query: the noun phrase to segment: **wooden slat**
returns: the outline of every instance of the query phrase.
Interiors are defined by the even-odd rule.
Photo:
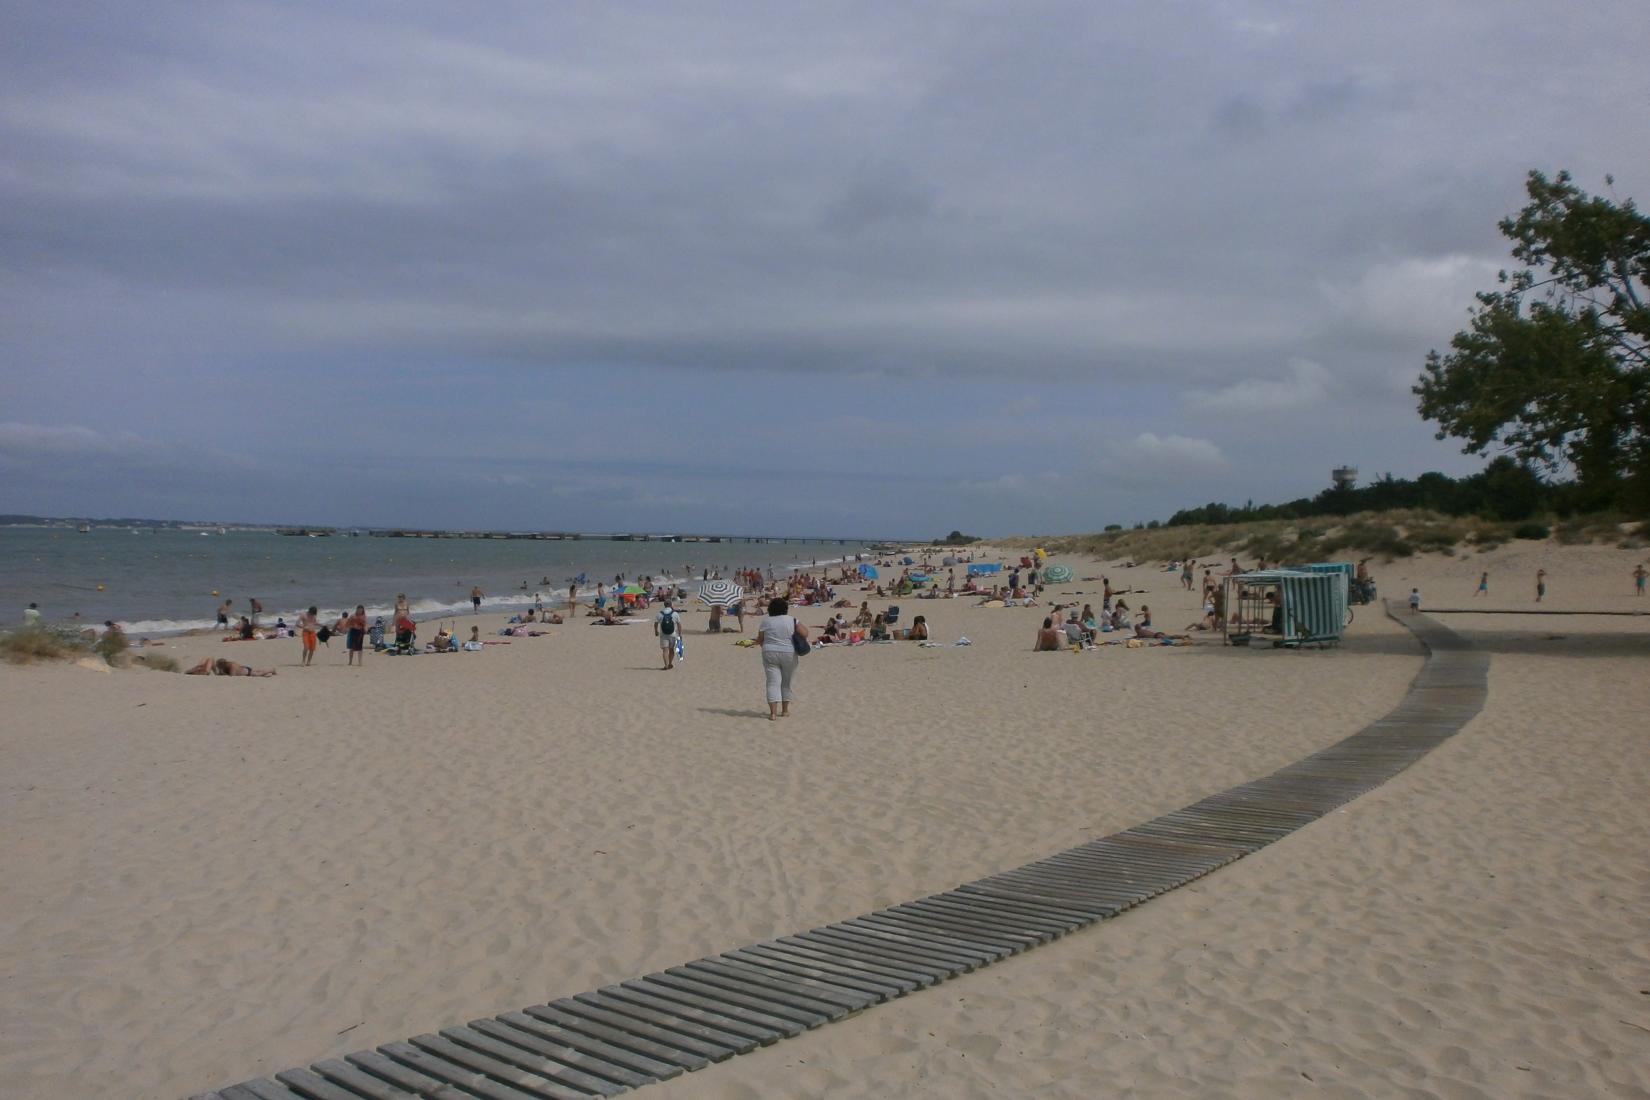
[[[855,988],[848,988],[810,976],[787,974],[766,960],[735,960],[723,955],[689,964],[687,969],[723,974],[733,978],[758,981],[775,990],[806,999],[840,1006],[849,1013],[886,999],[884,994]]]
[[[310,1069],[289,1069],[276,1073],[276,1079],[305,1100],[361,1100],[361,1094],[350,1088],[341,1088],[323,1077],[318,1077]],[[409,1094],[396,1090],[402,1098]]]
[[[552,1007],[571,1015],[656,1041],[663,1046],[678,1050],[710,1062],[725,1060],[735,1052],[732,1048],[672,1029],[660,1026],[637,1017],[614,1011],[578,998],[569,998],[550,1003]]]
[[[674,1061],[663,1061],[635,1051],[626,1046],[617,1046],[586,1034],[528,1014],[529,1010],[519,1013],[506,1013],[497,1018],[500,1022],[555,1043],[573,1048],[605,1061],[628,1068],[637,1073],[661,1080],[680,1075],[685,1067]]]
[[[646,996],[669,1003],[678,1003],[694,1009],[721,1014],[733,1019],[780,1033],[785,1037],[792,1037],[817,1024],[798,1021],[766,1011],[765,1007],[753,1002],[748,1004],[740,1003],[730,998],[707,997],[702,990],[674,985],[665,985],[639,979],[621,983],[617,992]]]
[[[373,1076],[432,1100],[474,1100],[475,1093],[465,1092],[447,1083],[394,1061],[375,1051],[363,1051],[344,1056],[344,1062]]]
[[[540,1100],[535,1095],[496,1080],[462,1065],[456,1064],[409,1043],[390,1043],[378,1047],[379,1052],[394,1061],[441,1081],[457,1086],[487,1100]]]
[[[675,967],[672,971],[649,974],[644,980],[652,985],[695,996],[710,1004],[725,1004],[787,1020],[809,1030],[847,1013],[833,1009],[829,1011],[782,1002],[731,982],[709,982],[699,975]]]
[[[472,1030],[503,1043],[513,1045],[592,1075],[611,1081],[618,1085],[634,1088],[658,1080],[654,1075],[638,1072],[624,1064],[595,1056],[564,1043],[556,1042],[497,1019],[480,1019],[471,1022],[469,1026]]]
[[[600,996],[624,1002],[632,1007],[625,1010],[633,1013],[644,1012],[687,1022],[697,1022],[762,1046],[769,1045],[794,1033],[768,1027],[740,1017],[732,1011],[711,1011],[683,1002],[673,1002],[655,997],[638,989],[625,986],[613,986],[597,991]],[[645,1014],[642,1018],[655,1018]]]
[[[704,1041],[721,1051],[712,1061],[719,1061],[728,1056],[745,1052],[759,1045],[759,1041],[727,1026],[716,1026],[689,1015],[687,1011],[680,1009],[671,1013],[660,1012],[601,992],[589,992],[576,995],[575,1000],[616,1013],[627,1016]]]
[[[878,1003],[914,990],[915,983],[897,983],[885,978],[879,979],[865,972],[850,973],[827,964],[806,962],[798,958],[772,954],[747,948],[723,953],[720,957],[733,962],[742,962],[777,970],[786,975],[811,978],[865,994]]]
[[[610,1096],[625,1092],[627,1088],[610,1080],[587,1073],[550,1058],[529,1051],[512,1043],[505,1042],[468,1027],[442,1028],[440,1035],[451,1042],[588,1094]]]
[[[426,1034],[412,1037],[409,1042],[420,1049],[449,1062],[472,1070],[492,1080],[504,1083],[545,1100],[580,1100],[590,1094],[555,1081],[542,1075],[525,1070],[434,1034]]]
[[[981,960],[952,956],[936,951],[921,948],[850,928],[835,928],[826,926],[803,934],[794,938],[806,943],[819,943],[823,946],[847,951],[873,959],[887,959],[890,963],[925,970],[941,980],[982,966]]]
[[[367,1073],[339,1059],[325,1059],[314,1064],[311,1069],[328,1081],[346,1088],[351,1095],[371,1100],[423,1100],[428,1093],[422,1094],[397,1087]],[[455,1091],[449,1091],[443,1100],[449,1100],[460,1095]]]
[[[258,1078],[221,1090],[225,1100],[303,1100],[298,1095],[275,1082],[267,1079]]]

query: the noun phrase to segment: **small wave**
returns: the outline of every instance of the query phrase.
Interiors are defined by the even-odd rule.
[[[208,630],[215,626],[215,620],[204,619],[192,620],[180,620],[158,619],[156,620],[139,620],[122,624],[125,633],[132,636],[177,635],[203,630]]]

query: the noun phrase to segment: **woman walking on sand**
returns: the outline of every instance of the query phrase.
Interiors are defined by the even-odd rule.
[[[1474,594],[1474,598],[1481,596],[1487,596],[1488,572],[1485,571],[1481,573],[1477,588]]]
[[[788,602],[781,597],[769,601],[766,615],[759,624],[760,651],[763,667],[770,721],[789,716],[793,696],[792,682],[799,658],[793,638],[799,636],[806,641],[807,629],[788,613]]]

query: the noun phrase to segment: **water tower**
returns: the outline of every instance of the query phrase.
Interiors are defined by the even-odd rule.
[[[1355,484],[1358,477],[1358,468],[1344,465],[1332,469],[1332,480],[1336,489],[1351,489]]]

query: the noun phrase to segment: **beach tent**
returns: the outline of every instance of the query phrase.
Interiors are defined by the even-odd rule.
[[[1044,580],[1048,583],[1065,583],[1070,581],[1074,575],[1071,567],[1056,564],[1048,566],[1043,573]]]
[[[986,574],[995,574],[1000,573],[1002,566],[998,563],[973,563],[968,565],[967,570],[967,574],[971,576]]]
[[[930,575],[923,573],[910,573],[910,580],[917,584],[926,583],[931,579]]]
[[[955,556],[947,555],[942,558],[942,566],[954,566],[958,564],[958,560]]]
[[[1298,646],[1303,644],[1338,642],[1347,621],[1347,588],[1345,576],[1337,572],[1315,572],[1299,569],[1278,569],[1229,576],[1224,581],[1225,635],[1227,643],[1247,645],[1255,637],[1270,639],[1275,646]]]
[[[902,564],[907,566],[915,564],[914,559],[910,556],[904,556],[902,559]]]
[[[1350,589],[1351,583],[1355,575],[1355,566],[1349,562],[1323,562],[1290,567],[1300,571],[1336,575],[1342,578],[1342,585],[1343,597]]]
[[[877,567],[869,564],[861,563],[858,568],[860,574],[863,578],[870,579],[879,579],[879,572]]]

